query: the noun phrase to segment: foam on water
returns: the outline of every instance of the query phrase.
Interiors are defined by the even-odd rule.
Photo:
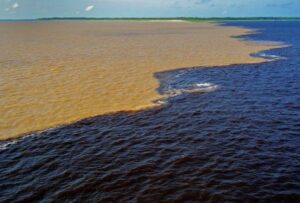
[[[198,84],[194,84],[188,85],[185,87],[178,89],[174,88],[173,90],[172,88],[164,93],[170,97],[172,97],[180,95],[184,93],[202,93],[214,91],[218,88],[218,86],[214,84],[210,83],[196,83]]]
[[[46,132],[51,133],[53,131],[57,130],[63,126],[58,126],[56,127],[48,128],[44,130],[38,131],[31,133],[25,135],[18,138],[16,138],[4,141],[0,141],[0,152],[5,150],[9,148],[9,147],[14,145],[28,138],[36,137],[40,136],[44,133]]]
[[[8,141],[0,144],[0,151],[7,149],[9,146],[15,144],[17,141],[17,139],[9,141]]]
[[[218,85],[211,83],[197,83],[193,84],[186,84],[182,86],[175,88],[177,87],[173,87],[170,85],[165,91],[164,89],[163,95],[166,97],[153,101],[156,103],[162,104],[166,104],[168,99],[184,94],[189,93],[205,93],[212,92],[218,89],[219,87]],[[175,78],[179,78],[180,76],[179,74],[175,76]]]
[[[268,54],[267,52],[263,51],[262,52],[258,52],[251,54],[250,55],[254,57],[256,57],[272,60],[279,60],[286,59],[286,57],[281,56],[273,54]]]

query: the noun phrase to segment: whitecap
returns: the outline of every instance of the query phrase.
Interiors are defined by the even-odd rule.
[[[42,130],[29,134],[22,136],[22,137],[7,141],[2,141],[2,143],[0,143],[0,151],[2,151],[8,149],[9,146],[16,144],[21,141],[27,138],[32,137],[40,136],[42,133],[46,132],[50,132],[57,129],[62,126],[56,126],[58,127],[47,128],[49,129]]]
[[[272,54],[268,54],[264,52],[259,52],[251,54],[252,56],[266,59],[275,60],[286,59],[286,58],[281,56]]]
[[[212,92],[218,89],[218,85],[211,83],[193,83],[195,84],[188,85],[184,87],[178,88],[174,88],[168,87],[170,88],[164,91],[165,98],[154,101],[155,103],[162,104],[166,104],[167,102],[166,100],[170,98],[178,96],[185,93],[203,93]]]
[[[1,144],[0,145],[0,151],[2,151],[6,149],[11,145],[15,144],[19,141],[17,140],[13,140],[11,141],[5,142]]]

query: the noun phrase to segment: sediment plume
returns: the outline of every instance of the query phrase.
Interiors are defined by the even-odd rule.
[[[253,44],[231,37],[242,35],[252,31],[241,28],[222,26],[212,23],[171,22],[139,21],[29,21],[27,22],[0,22],[0,85],[0,112],[1,116],[0,133],[0,139],[14,138],[30,132],[76,121],[84,118],[112,112],[132,110],[137,110],[157,105],[153,101],[163,97],[156,90],[159,85],[157,80],[153,77],[154,73],[178,68],[200,66],[205,67],[244,63],[258,63],[268,60],[252,57],[248,54],[271,48],[271,45]]]

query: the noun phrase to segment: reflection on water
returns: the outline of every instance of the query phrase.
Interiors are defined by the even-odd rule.
[[[221,65],[246,62],[251,63],[264,61],[262,59],[250,57],[249,53],[261,50],[269,46],[246,44],[230,37],[232,35],[237,35],[245,33],[245,29],[218,26],[206,23],[170,22],[140,22],[98,21],[30,21],[28,22],[0,22],[0,120],[0,139],[12,138],[35,130],[39,130],[110,112],[126,110],[134,110],[156,105],[151,101],[162,98],[155,90],[159,86],[158,81],[152,76],[155,72],[183,67]]]
[[[203,69],[194,68],[160,72],[155,75],[161,82],[158,91],[163,95],[168,95],[170,90],[178,90],[198,84],[202,89],[216,84],[219,88],[208,92],[186,92],[170,98],[164,106],[137,112],[122,112],[100,116],[52,129],[21,139],[0,152],[0,202],[20,201],[27,202],[41,201],[46,202],[168,202],[198,201],[203,202],[243,202],[247,200],[254,202],[260,201],[269,202],[299,202],[300,196],[300,76],[299,58],[300,36],[289,34],[299,32],[300,22],[247,22],[234,24],[265,28],[264,32],[251,37],[287,42],[293,46],[266,52],[287,58],[283,60],[249,65],[235,65]]]

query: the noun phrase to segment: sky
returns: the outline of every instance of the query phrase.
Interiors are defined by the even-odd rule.
[[[47,17],[259,17],[263,16],[290,17],[300,17],[300,0],[0,0],[0,19],[31,19]]]

